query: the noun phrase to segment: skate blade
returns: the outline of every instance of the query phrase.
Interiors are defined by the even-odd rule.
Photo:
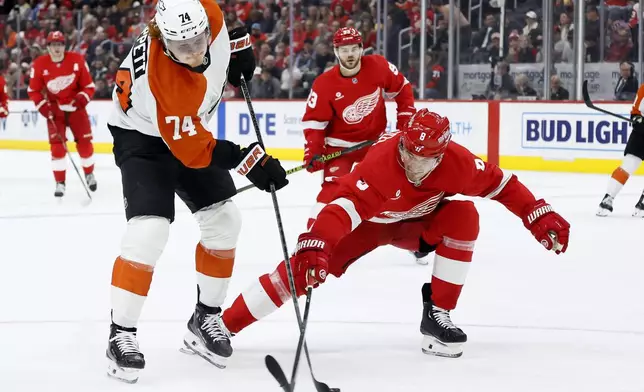
[[[133,384],[137,382],[139,377],[139,373],[141,369],[127,368],[123,368],[118,366],[115,362],[108,358],[108,368],[107,375],[112,378],[126,383]]]
[[[462,347],[463,343],[444,343],[432,336],[424,335],[421,349],[423,353],[436,356],[450,358],[457,358],[461,356],[463,352]]]
[[[611,211],[607,209],[600,207],[599,208],[596,213],[596,216],[601,217],[605,217],[611,214]]]
[[[417,264],[422,265],[427,265],[429,264],[428,257],[424,257],[426,258],[415,258]]]
[[[195,354],[201,357],[216,367],[221,369],[225,369],[227,365],[228,358],[223,357],[216,354],[212,352],[206,348],[198,337],[189,331],[184,338],[184,342],[185,348],[181,348],[180,351],[184,353],[191,354]]]
[[[637,208],[636,207],[632,214],[633,217],[644,218],[644,210]]]

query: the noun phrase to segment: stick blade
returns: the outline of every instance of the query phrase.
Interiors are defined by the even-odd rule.
[[[281,367],[275,358],[268,354],[265,358],[265,364],[267,368],[271,374],[276,380],[280,386],[286,391],[290,391],[290,387],[286,376]]]

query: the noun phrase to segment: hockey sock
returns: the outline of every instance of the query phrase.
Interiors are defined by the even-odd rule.
[[[94,153],[93,144],[89,141],[82,141],[77,143],[77,148],[79,155],[81,158],[81,165],[85,174],[91,174],[94,169],[94,164],[93,151]]]
[[[152,281],[153,273],[153,267],[149,265],[130,261],[118,256],[114,263],[112,275],[111,289],[112,307],[112,318],[114,323],[123,327],[136,327],[139,318]]]
[[[230,279],[233,271],[235,254],[235,249],[227,250],[219,250],[207,249],[201,243],[197,243],[195,258],[196,263],[197,281],[199,289],[199,302],[210,307],[220,307],[223,303],[225,299]]]
[[[642,159],[630,154],[625,155],[621,165],[614,170],[608,184],[606,193],[614,198],[621,190],[630,177],[637,169],[641,165]]]

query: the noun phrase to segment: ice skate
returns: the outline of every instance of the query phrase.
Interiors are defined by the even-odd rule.
[[[223,323],[221,308],[217,307],[211,307],[198,303],[194,312],[187,324],[188,331],[184,338],[184,342],[186,349],[200,356],[218,368],[225,368],[228,360],[232,354],[233,350],[230,342],[231,334]]]
[[[108,347],[106,353],[108,360],[108,375],[121,381],[128,383],[135,383],[138,381],[139,373],[145,366],[144,355],[140,352],[136,335],[136,328],[125,328],[112,323],[110,330],[110,335]]]
[[[63,197],[65,193],[66,189],[66,186],[64,182],[57,182],[56,184],[54,196],[58,198]]]
[[[425,252],[417,251],[415,252],[410,252],[414,257],[417,264],[422,265],[428,265],[429,261],[428,257],[429,253],[430,252]]]
[[[644,218],[644,192],[640,197],[639,201],[636,204],[633,212],[632,215],[634,217]]]
[[[424,336],[422,344],[422,351],[427,354],[445,357],[456,358],[462,356],[462,346],[467,340],[467,335],[459,328],[455,326],[451,320],[449,311],[441,308],[433,304],[431,300],[431,287],[428,283],[423,286],[422,292],[423,294],[423,312],[420,331]]]
[[[97,182],[95,177],[93,173],[91,173],[85,175],[86,181],[87,184],[90,190],[90,191],[95,192],[97,188]]]
[[[600,204],[599,207],[598,212],[597,210],[596,215],[602,217],[607,216],[611,213],[613,212],[613,202],[614,198],[608,194],[606,194]]]

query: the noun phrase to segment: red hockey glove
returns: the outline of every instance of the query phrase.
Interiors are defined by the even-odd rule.
[[[525,227],[530,230],[534,237],[548,250],[554,250],[556,254],[564,253],[568,246],[570,224],[562,217],[554,211],[551,206],[542,199],[539,199],[533,208],[529,209],[522,219]]]
[[[410,109],[404,112],[399,112],[397,116],[396,129],[399,131],[404,131],[408,126],[408,124],[411,118],[415,113],[416,112],[415,108],[410,108]]]
[[[322,283],[326,280],[328,269],[328,260],[330,256],[330,250],[325,240],[323,240],[309,233],[304,233],[299,236],[293,266],[296,282],[304,282],[306,287]]]
[[[317,130],[308,130],[304,132],[306,139],[303,164],[306,166],[306,170],[311,173],[324,169],[324,162],[316,160],[325,154],[324,139],[324,132]]]
[[[9,114],[8,109],[6,106],[2,105],[0,105],[0,118],[6,118],[8,115]]]
[[[72,103],[72,105],[78,109],[82,109],[86,107],[89,102],[89,101],[86,94],[82,93],[78,93],[75,97]]]
[[[43,103],[38,110],[46,119],[53,119],[53,114],[51,106],[48,102]]]

